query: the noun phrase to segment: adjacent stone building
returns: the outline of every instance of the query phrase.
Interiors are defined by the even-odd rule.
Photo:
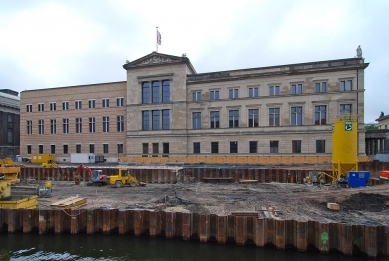
[[[12,90],[6,89],[1,89],[0,92],[0,158],[13,158],[17,155],[19,155],[20,143],[20,134],[19,130],[20,116],[20,102],[18,92]]]
[[[334,117],[343,114],[358,114],[358,152],[360,156],[365,156],[364,103],[364,70],[368,65],[363,58],[354,58],[255,68],[206,73],[197,73],[187,56],[178,57],[155,52],[123,65],[127,73],[127,80],[123,82],[108,83],[25,91],[21,92],[21,154],[26,158],[32,153],[55,153],[58,159],[67,161],[73,152],[103,154],[108,161],[115,161],[124,156],[128,159],[147,158],[181,158],[196,157],[262,156],[271,157],[330,156],[332,151],[331,126]]]

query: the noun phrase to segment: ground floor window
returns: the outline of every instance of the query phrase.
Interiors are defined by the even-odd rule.
[[[169,154],[169,143],[163,143],[163,154]]]
[[[278,153],[278,141],[270,141],[270,153]]]
[[[153,154],[158,154],[159,152],[159,143],[155,143],[151,144],[153,145]]]
[[[199,154],[200,152],[200,142],[194,142],[193,145],[193,153],[195,154]]]
[[[68,145],[63,145],[63,154],[68,154]]]
[[[301,153],[301,140],[293,140],[292,143],[292,153]]]
[[[230,142],[230,153],[238,153],[238,142],[234,141],[232,142]]]
[[[316,140],[316,153],[325,153],[325,140]]]
[[[218,146],[218,142],[211,142],[211,153],[219,153]]]
[[[27,145],[27,154],[31,154],[31,145]]]
[[[56,153],[56,149],[55,145],[51,145],[51,154],[55,154]]]
[[[81,153],[81,144],[76,144],[76,153]]]
[[[109,152],[109,148],[108,144],[103,144],[103,152],[104,154],[108,154]]]
[[[258,151],[258,142],[256,141],[250,141],[249,143],[249,147],[250,153],[257,153]]]
[[[93,144],[89,144],[89,152],[91,153],[95,153],[95,145]]]
[[[149,144],[147,143],[143,143],[142,146],[142,153],[146,155],[149,153]]]
[[[39,154],[43,154],[43,145],[39,145]]]
[[[123,154],[123,144],[117,144],[118,148],[118,154]]]

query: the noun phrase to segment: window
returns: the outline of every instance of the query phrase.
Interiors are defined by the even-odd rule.
[[[270,141],[270,153],[278,153],[278,141]]]
[[[63,110],[69,110],[69,102],[67,101],[63,101],[62,106],[63,104]]]
[[[220,126],[220,112],[218,111],[211,111],[210,114],[210,128],[219,128]]]
[[[326,121],[326,105],[322,105],[320,106],[315,106],[315,125],[323,125],[327,124]]]
[[[43,112],[44,110],[44,103],[39,103],[38,106],[38,110],[39,112]]]
[[[327,83],[325,82],[316,82],[315,85],[315,92],[318,93],[322,92],[326,92]]]
[[[325,140],[316,140],[316,153],[325,153]]]
[[[76,153],[81,153],[81,144],[76,144]]]
[[[169,143],[164,143],[162,144],[163,146],[163,154],[169,154]]]
[[[45,120],[42,119],[38,120],[39,132],[38,133],[40,134],[44,134],[44,121]]]
[[[160,101],[160,83],[159,81],[156,81],[152,82],[152,102],[155,103],[159,103]]]
[[[278,86],[269,86],[269,95],[272,96],[279,96],[280,94],[280,87]]]
[[[143,82],[142,85],[142,102],[143,104],[148,103],[150,103],[150,86],[149,82]]]
[[[257,109],[249,109],[248,112],[248,127],[257,127],[259,126],[258,122],[258,118],[259,110]]]
[[[352,104],[341,104],[340,107],[340,115],[350,115],[352,112]]]
[[[193,129],[201,129],[202,125],[201,112],[193,112],[192,115],[192,121]]]
[[[199,154],[200,152],[200,142],[194,142],[193,145],[193,153],[195,154]]]
[[[258,97],[259,95],[258,87],[253,87],[255,88],[249,88],[249,97]]]
[[[117,153],[119,154],[123,154],[123,144],[122,143],[118,143],[117,146]]]
[[[147,143],[143,143],[142,146],[142,153],[144,154],[148,154],[149,152],[149,144]]]
[[[303,86],[302,84],[292,84],[291,87],[291,94],[295,95],[296,94],[302,94],[302,90]]]
[[[302,107],[291,107],[291,125],[296,126],[301,126],[302,124]]]
[[[158,154],[159,152],[159,143],[152,143],[153,150],[153,154]]]
[[[89,144],[89,153],[95,153],[95,145],[93,144]]]
[[[75,109],[82,109],[82,101],[80,100],[76,100],[75,103]]]
[[[89,108],[95,108],[96,103],[95,99],[90,99],[88,102]]]
[[[352,89],[352,80],[349,80],[345,81],[340,81],[340,91],[351,91]]]
[[[170,102],[170,82],[169,80],[166,80],[162,81],[162,102]]]
[[[239,110],[230,110],[229,113],[229,128],[235,128],[239,127]]]
[[[150,122],[149,116],[150,118],[150,112],[148,111],[142,111],[142,130],[149,130],[149,125],[150,127],[149,120]]]
[[[82,133],[82,118],[76,118],[76,133]]]
[[[117,132],[124,132],[124,115],[118,115],[117,118]]]
[[[32,112],[32,104],[27,104],[26,107],[26,112]]]
[[[96,129],[95,130],[96,126],[95,127],[96,122],[95,117],[89,117],[89,133],[95,133]]]
[[[103,132],[109,132],[109,116],[103,116]]]
[[[232,142],[230,142],[230,153],[238,153],[238,142],[234,141]]]
[[[192,95],[192,101],[201,101],[201,92],[193,92]]]
[[[252,153],[257,153],[258,151],[258,142],[256,141],[250,141],[249,144],[249,152]]]
[[[219,153],[218,146],[218,142],[211,142],[211,153]]]
[[[55,154],[56,152],[56,146],[55,145],[51,145],[51,154]]]
[[[124,97],[117,97],[117,107],[123,107],[124,105]]]
[[[56,111],[56,102],[51,102],[50,105],[50,111]]]
[[[170,110],[162,110],[162,129],[166,130],[170,129]]]
[[[33,121],[29,120],[27,122],[27,135],[32,135],[32,122]]]
[[[301,140],[293,140],[292,143],[292,153],[301,153]]]
[[[8,129],[7,134],[7,142],[11,144],[13,144],[14,140],[13,142],[14,139],[13,138],[13,131],[12,129]]]
[[[210,100],[219,100],[219,90],[213,90],[211,91],[210,92]]]
[[[14,115],[9,113],[7,116],[7,120],[9,123],[13,123],[14,121]]]
[[[51,126],[50,130],[51,128],[51,134],[56,134],[56,119],[51,119],[50,122],[50,128]]]
[[[63,134],[68,134],[69,132],[69,119],[63,119]]]
[[[239,89],[229,89],[229,99],[235,99],[239,98]]]
[[[269,126],[280,126],[280,108],[269,108]]]
[[[27,154],[31,154],[31,145],[27,145]]]
[[[41,144],[38,146],[39,150],[39,154],[43,154],[43,145]]]
[[[109,102],[109,98],[103,98],[102,101],[102,107],[105,108],[106,108],[110,107]]]
[[[156,110],[152,111],[152,129],[155,130],[159,130],[160,128],[160,112],[159,110]]]
[[[69,145],[65,144],[63,146],[63,154],[68,154],[68,146]]]

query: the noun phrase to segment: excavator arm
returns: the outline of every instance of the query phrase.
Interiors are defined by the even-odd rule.
[[[80,175],[78,174],[83,170],[87,171],[89,173],[90,177],[92,177],[92,173],[91,169],[87,167],[82,164],[81,163],[77,169],[76,174],[76,175]]]

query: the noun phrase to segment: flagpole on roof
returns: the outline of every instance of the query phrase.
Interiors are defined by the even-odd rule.
[[[158,25],[156,28],[156,52],[158,52]]]

